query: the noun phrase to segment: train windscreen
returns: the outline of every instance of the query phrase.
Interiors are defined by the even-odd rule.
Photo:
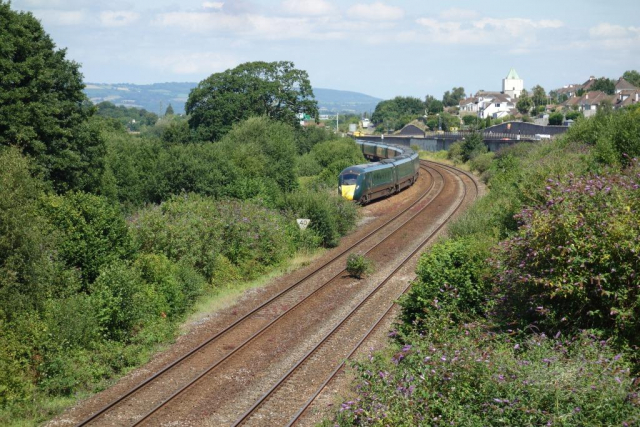
[[[342,175],[342,184],[345,185],[355,185],[357,180],[358,174],[352,173],[346,173]]]

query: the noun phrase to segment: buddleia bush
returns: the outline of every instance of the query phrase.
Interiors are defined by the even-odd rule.
[[[517,234],[503,243],[501,255],[493,261],[499,272],[496,280],[504,302],[503,309],[508,317],[522,324],[532,323],[539,328],[552,331],[570,328],[595,328],[630,345],[640,345],[640,291],[638,287],[640,270],[640,168],[635,160],[631,167],[622,173],[576,177],[570,176],[562,180],[548,179],[545,203],[524,210],[517,217],[521,224]]]

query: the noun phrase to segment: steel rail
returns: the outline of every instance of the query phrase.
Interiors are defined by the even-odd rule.
[[[252,341],[261,335],[276,323],[286,316],[291,314],[295,309],[311,300],[313,296],[344,273],[347,269],[343,269],[318,288],[284,312],[272,320],[244,341],[222,358],[210,365],[196,377],[182,386],[167,398],[159,403],[132,425],[132,427],[138,426],[173,400],[193,386],[221,364],[226,361]],[[437,196],[442,193],[443,187],[435,197],[420,210],[414,214],[382,240],[372,247],[363,253],[365,255],[381,245],[398,232],[408,223],[425,210]],[[440,174],[444,183],[444,178],[440,171],[435,170]]]
[[[420,160],[420,167],[431,176],[431,182],[427,190],[417,199],[406,208],[361,238],[357,241],[334,256],[329,260],[294,283],[276,294],[220,331],[213,335],[185,354],[166,365],[158,371],[146,379],[86,418],[76,425],[76,427],[81,427],[85,426],[130,397],[134,394],[207,346],[240,324],[271,303],[297,287],[308,279],[327,267],[341,257],[354,248],[382,230],[398,218],[407,212],[424,199],[430,193],[434,186],[433,174],[427,168],[424,161]]]
[[[315,347],[308,351],[306,355],[294,366],[285,374],[244,413],[241,417],[237,419],[233,426],[236,427],[242,424],[261,406],[270,398],[272,394],[282,386],[291,376],[296,371],[306,363],[311,357],[315,353],[328,342],[330,338],[348,322],[390,279],[403,267],[408,263],[410,259],[424,247],[427,243],[431,241],[448,222],[459,210],[466,199],[467,189],[463,182],[464,193],[460,201],[452,213],[422,242],[407,256],[401,262],[393,271],[364,298],[361,301],[357,306],[353,308],[345,318],[329,332],[325,336]],[[462,182],[462,180],[456,173],[454,175]],[[356,352],[357,346],[352,352]]]
[[[313,394],[290,420],[285,427],[291,427],[301,418],[304,413],[318,397],[326,387],[337,375],[343,368],[347,360],[351,358],[355,353],[377,328],[391,311],[396,304],[394,301],[387,309],[377,320],[353,348],[343,362],[338,365],[331,374],[317,389]],[[473,200],[477,200],[479,196],[479,187],[473,176],[465,171],[446,165],[442,165],[436,162],[435,163],[446,168],[462,173],[470,178],[475,187],[476,193]],[[465,193],[462,201],[451,216],[455,215],[462,205],[466,196],[467,191],[465,185]],[[405,294],[411,287],[411,282],[409,282],[401,294]],[[433,237],[433,234],[423,243],[419,249],[423,248]],[[433,233],[435,236],[439,229]],[[440,226],[445,226],[446,222]]]

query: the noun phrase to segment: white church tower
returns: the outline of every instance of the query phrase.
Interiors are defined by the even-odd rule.
[[[502,93],[508,96],[512,99],[518,98],[521,94],[524,88],[524,83],[522,79],[521,80],[514,68],[512,68],[506,78],[502,80]]]

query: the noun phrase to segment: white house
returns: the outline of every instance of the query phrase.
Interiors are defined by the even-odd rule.
[[[478,102],[478,117],[483,118],[489,117],[495,119],[504,117],[512,113],[512,111],[515,107],[515,101],[509,96],[499,93],[486,92],[488,93],[477,94]]]
[[[462,100],[459,103],[459,113],[462,117],[462,115],[477,114],[478,110],[478,98],[473,96]]]
[[[512,99],[517,99],[521,94],[524,88],[524,82],[518,75],[514,68],[511,69],[506,78],[502,80],[502,93],[506,95]]]

